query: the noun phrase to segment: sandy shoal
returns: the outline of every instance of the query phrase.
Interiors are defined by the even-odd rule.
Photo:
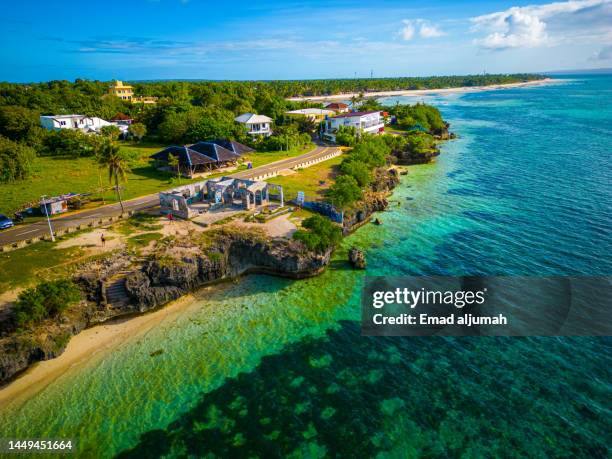
[[[365,98],[400,96],[419,96],[437,94],[442,94],[465,93],[494,90],[534,86],[538,86],[559,81],[551,78],[545,78],[545,79],[523,82],[482,86],[433,89],[410,90],[388,91],[368,92],[363,94]],[[326,96],[300,97],[293,97],[286,99],[292,101],[319,101],[342,100],[347,100],[354,96],[359,96],[359,93],[345,93]]]

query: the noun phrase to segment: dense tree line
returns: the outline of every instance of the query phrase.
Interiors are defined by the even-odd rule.
[[[499,74],[495,75],[440,76],[426,77],[369,78],[350,79],[312,80],[272,81],[266,83],[273,87],[282,97],[301,96],[312,96],[329,95],[343,93],[365,93],[375,91],[386,91],[424,89],[435,89],[468,86],[468,87],[511,83],[541,79],[542,75],[528,74]]]
[[[31,171],[33,162],[36,156],[34,149],[26,144],[13,141],[0,135],[0,182],[7,182],[24,179],[28,177]]]
[[[95,136],[72,131],[50,132],[40,128],[39,115],[76,113],[110,120],[117,116],[135,119],[136,126],[128,131],[137,141],[144,138],[165,143],[183,144],[216,138],[233,138],[263,150],[283,150],[307,144],[307,136],[316,131],[317,126],[305,120],[295,120],[284,115],[287,110],[320,105],[316,103],[287,101],[286,97],[296,95],[319,95],[361,91],[432,88],[508,83],[540,78],[536,75],[477,75],[447,77],[283,81],[218,82],[204,81],[166,81],[133,83],[136,96],[158,96],[158,104],[152,105],[132,104],[108,93],[110,82],[81,80],[25,84],[0,83],[0,133],[2,137],[0,159],[3,169],[0,181],[18,180],[27,177],[31,162],[31,148],[39,155],[94,156],[101,146]],[[438,111],[425,105],[392,107],[397,113],[398,124],[403,127],[419,126],[426,132],[435,134],[445,128]],[[265,114],[275,121],[274,136],[256,141],[248,138],[243,127],[234,122],[235,116],[247,112]],[[353,105],[359,100],[362,109],[377,109],[381,106],[376,100],[356,98]],[[339,142],[352,146],[356,141],[355,132],[340,133]],[[116,128],[105,128],[103,134],[115,139],[120,134]]]

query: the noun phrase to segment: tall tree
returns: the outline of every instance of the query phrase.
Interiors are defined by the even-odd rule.
[[[142,138],[146,135],[147,130],[145,125],[141,123],[134,123],[129,126],[128,129],[129,134],[136,138],[139,142],[143,139]]]
[[[119,127],[118,127],[114,125],[108,125],[100,128],[100,134],[109,138],[112,140],[117,140],[122,133],[122,132]]]
[[[130,171],[127,159],[122,153],[117,145],[109,141],[101,149],[98,159],[100,166],[108,168],[109,180],[110,183],[114,183],[116,191],[120,204],[122,212],[124,212],[124,206],[122,200],[119,184],[127,180],[127,175]]]
[[[181,173],[180,172],[180,163],[179,158],[178,156],[173,154],[169,154],[168,159],[168,163],[170,167],[176,170],[179,183],[180,184]]]

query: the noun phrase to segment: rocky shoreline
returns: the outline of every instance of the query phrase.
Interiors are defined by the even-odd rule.
[[[263,273],[298,279],[318,275],[330,261],[331,249],[324,253],[308,252],[299,241],[267,238],[257,231],[233,233],[224,228],[207,235],[205,242],[202,237],[195,241],[185,237],[159,248],[152,259],[140,260],[125,252],[116,253],[113,257],[83,266],[74,280],[81,288],[86,299],[69,309],[56,320],[49,320],[27,332],[13,332],[5,330],[5,336],[0,339],[0,385],[9,382],[35,362],[55,358],[63,352],[70,338],[84,329],[110,320],[149,312],[183,296],[196,289],[215,282],[230,280],[249,273]],[[117,295],[116,285],[121,287]]]
[[[127,251],[116,253],[110,257],[83,265],[74,279],[83,292],[85,300],[67,309],[60,317],[23,332],[12,331],[6,323],[0,331],[0,384],[7,384],[36,362],[55,358],[63,352],[71,337],[85,329],[114,319],[142,314],[154,310],[199,288],[215,283],[235,279],[243,275],[259,273],[298,279],[319,275],[329,263],[332,250],[321,253],[310,251],[299,241],[268,237],[261,231],[233,231],[231,226],[220,229],[162,240],[156,247],[154,255],[143,259]],[[367,222],[372,213],[386,209],[388,202],[386,198],[399,182],[399,172],[395,169],[381,169],[375,172],[375,179],[359,204],[345,213],[343,233],[348,234]]]

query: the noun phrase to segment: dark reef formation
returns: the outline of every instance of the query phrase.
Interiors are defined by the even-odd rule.
[[[352,246],[348,253],[348,259],[350,263],[354,268],[359,269],[366,269],[366,261],[364,252]]]

